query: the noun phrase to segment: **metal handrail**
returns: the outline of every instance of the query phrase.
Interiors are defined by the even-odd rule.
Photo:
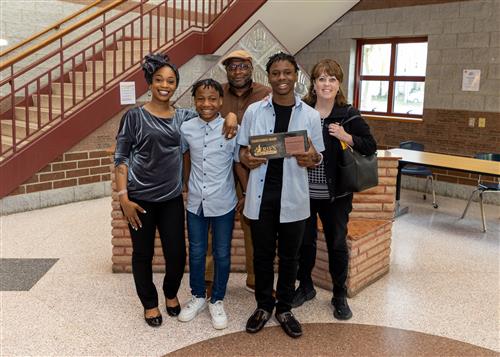
[[[22,59],[37,53],[43,46],[37,45],[1,65],[0,70],[10,69],[10,73],[0,83],[0,89],[9,88],[8,94],[0,97],[0,108],[11,108],[0,114],[3,123],[11,123],[12,127],[6,132],[13,137],[6,144],[11,147],[4,150],[2,143],[4,136],[0,135],[0,156],[13,154],[33,136],[43,134],[44,127],[60,125],[68,116],[68,112],[74,113],[91,104],[90,98],[97,98],[118,85],[118,79],[126,76],[129,71],[137,67],[144,55],[148,52],[164,50],[192,31],[203,33],[209,29],[218,19],[237,0],[203,0],[196,1],[193,15],[190,0],[164,0],[157,4],[144,6],[148,0],[142,0],[122,13],[106,18],[107,12],[126,0],[116,0],[111,4],[44,41],[44,45],[59,41],[59,46],[48,54],[41,54],[39,59],[20,69],[14,69],[14,64]],[[102,22],[81,34],[82,27],[102,15]],[[21,136],[15,131],[20,120],[26,126]],[[63,43],[64,36],[76,33],[80,35]],[[200,15],[198,9],[198,1],[204,9],[209,9]],[[112,63],[112,69],[107,70],[107,63]],[[131,18],[132,11],[138,14]],[[5,130],[0,126],[0,134]]]
[[[106,6],[102,9],[95,13],[85,18],[52,36],[38,44],[30,48],[18,55],[10,59],[5,62],[0,64],[0,71],[21,60],[52,43],[60,39],[66,35],[80,28],[85,25],[91,21],[104,14],[110,10],[127,1],[125,0],[115,0],[114,2]]]
[[[120,18],[123,15],[119,14],[90,29],[83,34],[49,53],[20,70],[16,72],[16,76],[20,76],[38,65],[39,65],[46,61],[55,55],[61,52],[84,39],[90,35],[98,30],[102,29],[105,25],[110,23]],[[6,78],[2,81],[0,81],[0,87],[6,83],[11,81],[11,78]],[[129,11],[135,10],[142,5],[139,3],[129,9]],[[80,26],[82,26],[94,19],[92,19],[86,22]],[[145,4],[149,0],[143,0]],[[89,49],[90,45],[83,50]],[[125,0],[117,0],[123,2],[127,0]],[[4,69],[0,65],[0,70]]]

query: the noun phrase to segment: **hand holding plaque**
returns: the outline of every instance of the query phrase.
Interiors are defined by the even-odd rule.
[[[309,143],[306,130],[299,131],[295,131],[283,133],[277,133],[266,135],[251,136],[249,139],[250,145],[250,151],[253,156],[271,159],[287,157],[297,154],[303,154],[307,152],[309,148]]]

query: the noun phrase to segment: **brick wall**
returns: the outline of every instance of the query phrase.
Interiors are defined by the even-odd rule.
[[[111,178],[109,170],[111,159],[106,150],[94,150],[90,151],[69,152],[62,155],[47,165],[9,195],[22,194],[86,184],[104,181],[109,181]]]
[[[379,185],[366,191],[354,194],[353,203],[353,211],[349,217],[361,219],[374,219],[383,220],[392,219],[395,206],[395,190],[398,162],[398,160],[389,156],[385,157],[385,153],[383,150],[378,152],[378,163]]]
[[[385,156],[384,151],[379,151],[379,186],[354,195],[353,204],[353,210],[350,216],[347,241],[349,252],[349,267],[347,281],[348,296],[352,297],[360,291],[384,275],[389,271],[393,216],[395,204],[395,190],[398,161],[394,158]],[[318,224],[320,232],[318,235],[316,263],[312,274],[314,283],[318,286],[330,291],[332,290],[332,283],[328,266],[328,254],[325,239],[319,219]]]
[[[500,0],[477,0],[448,2],[428,0],[418,0],[390,1],[390,4],[398,3],[397,7],[385,8],[388,2],[373,0],[363,0],[295,55],[309,72],[318,60],[324,58],[335,58],[345,70],[344,86],[352,103],[353,96],[355,53],[355,38],[378,38],[403,36],[428,36],[428,52],[423,122],[390,121],[367,119],[380,148],[397,147],[401,141],[414,140],[423,143],[428,151],[467,156],[473,156],[477,151],[497,152],[500,145],[500,62]],[[480,92],[461,92],[462,69],[481,69]],[[466,175],[453,171],[435,170],[438,180],[457,183],[472,184],[477,183],[475,175]],[[468,127],[469,118],[486,117],[486,128]]]
[[[111,227],[112,242],[112,271],[116,273],[131,273],[131,265],[132,245],[127,221],[125,220],[121,210],[117,194],[114,172],[114,164],[107,168],[112,170],[111,176],[112,178]],[[245,260],[246,262],[244,238],[242,229],[241,229],[238,217],[236,217],[235,224],[233,231],[233,238],[231,244],[231,271],[236,272],[242,272],[246,271]],[[158,232],[156,232],[155,246],[154,250],[153,267],[154,272],[165,272],[165,264]],[[186,245],[188,248],[187,231],[187,224],[185,231]],[[186,272],[190,269],[186,262]]]
[[[500,113],[454,110],[424,109],[424,119],[422,123],[395,122],[376,120],[368,120],[370,126],[379,143],[381,148],[397,147],[400,142],[410,140],[425,143],[425,151],[449,154],[455,154],[472,157],[476,152],[498,152],[500,147]],[[434,176],[439,181],[468,185],[477,185],[478,174],[458,172],[451,170],[433,169]],[[481,128],[469,128],[464,117],[487,117],[488,131]],[[482,175],[484,181],[494,182],[494,178]]]
[[[123,111],[106,123],[75,146],[52,161],[12,192],[9,196],[68,187],[72,186],[76,186],[111,180],[110,171],[111,158],[106,150],[115,143],[115,138],[120,119],[124,111]]]
[[[390,157],[385,157],[383,151],[379,155],[379,186],[366,191],[362,193],[355,194],[351,217],[357,219],[366,219],[382,221],[389,224],[388,232],[392,224],[392,219],[394,210],[395,190],[397,167],[397,159]],[[112,268],[113,272],[131,272],[131,259],[132,247],[127,223],[121,211],[114,181],[114,175],[112,172],[112,190],[113,188],[111,207],[112,205],[111,216],[112,220],[111,224],[112,244]],[[236,221],[233,236],[231,249],[232,259],[231,271],[245,271],[245,252],[243,235],[238,221]],[[161,250],[161,245],[158,234],[155,241],[155,255],[153,261],[153,270],[157,272],[164,272],[164,259]],[[112,166],[109,167],[114,170]]]
[[[366,287],[386,274],[390,268],[390,260],[392,229],[392,220],[381,220],[351,219],[348,225],[348,233],[347,242],[349,253],[349,263],[347,280],[346,284],[349,298],[353,296]],[[326,244],[322,230],[318,236],[316,263],[312,275],[315,285],[332,292],[333,285],[329,270],[328,253]]]

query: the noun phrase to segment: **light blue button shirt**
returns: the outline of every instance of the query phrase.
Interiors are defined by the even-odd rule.
[[[239,146],[235,137],[227,140],[222,133],[223,119],[220,115],[208,123],[198,117],[183,123],[181,128],[183,148],[190,151],[191,168],[188,186],[188,195],[187,210],[194,214],[198,214],[199,207],[202,205],[204,217],[221,216],[234,209],[237,203],[233,171],[233,161],[239,161]]]
[[[280,218],[281,223],[293,222],[305,219],[310,216],[308,178],[307,169],[298,165],[295,157],[284,158]],[[273,133],[275,125],[275,114],[272,102],[272,96],[267,100],[254,103],[248,107],[244,115],[238,137],[238,144],[242,146],[249,146],[249,136],[269,134]],[[318,152],[324,151],[320,114],[304,102],[296,95],[295,104],[292,110],[288,131],[306,130],[314,146]],[[264,164],[250,171],[244,210],[244,215],[250,219],[258,219],[268,164]]]

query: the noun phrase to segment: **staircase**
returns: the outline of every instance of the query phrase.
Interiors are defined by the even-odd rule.
[[[28,51],[0,63],[1,78],[0,85],[0,108],[6,108],[0,115],[0,198],[4,197],[56,157],[70,148],[122,109],[119,100],[119,81],[132,81],[136,82],[136,96],[142,95],[147,89],[140,67],[140,60],[149,52],[166,52],[178,67],[195,55],[212,53],[266,1],[262,0],[185,0],[155,1],[154,5],[147,4],[148,0],[142,0],[129,6],[127,10],[115,15],[112,10],[125,1],[115,1],[98,12],[50,37],[44,44],[59,43],[59,48],[19,70],[17,63],[34,53]],[[95,23],[96,19],[101,21],[98,25],[88,26]]]

